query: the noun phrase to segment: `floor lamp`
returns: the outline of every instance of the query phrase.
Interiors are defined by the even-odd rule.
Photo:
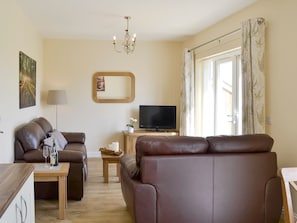
[[[66,104],[67,103],[66,92],[63,90],[50,90],[48,91],[47,104],[52,105],[56,105],[56,129],[58,129],[58,105]]]

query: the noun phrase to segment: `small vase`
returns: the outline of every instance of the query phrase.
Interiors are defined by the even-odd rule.
[[[134,127],[128,126],[128,133],[134,133]]]

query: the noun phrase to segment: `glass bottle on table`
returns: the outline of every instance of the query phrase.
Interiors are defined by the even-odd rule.
[[[53,145],[51,149],[50,160],[50,166],[58,166],[58,154],[56,146],[55,140],[53,140]]]

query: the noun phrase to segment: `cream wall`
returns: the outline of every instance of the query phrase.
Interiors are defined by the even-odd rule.
[[[179,104],[179,80],[181,71],[182,59],[181,52],[184,47],[190,48],[240,27],[241,22],[249,18],[261,16],[267,20],[267,50],[266,54],[267,92],[267,116],[272,117],[272,124],[266,127],[275,140],[274,150],[278,153],[279,166],[296,166],[297,151],[295,147],[295,132],[297,103],[294,99],[296,78],[294,65],[297,48],[296,42],[297,32],[293,25],[297,18],[295,11],[297,4],[296,0],[261,0],[249,7],[229,17],[197,35],[190,40],[184,43],[183,48],[179,43],[157,42],[139,42],[135,53],[131,55],[118,54],[113,52],[109,41],[81,40],[44,40],[44,47],[42,38],[35,29],[33,24],[22,11],[14,0],[1,0],[0,15],[1,34],[0,39],[0,74],[1,78],[0,87],[0,130],[4,130],[4,134],[0,134],[1,145],[4,155],[0,157],[0,162],[13,162],[13,149],[14,129],[23,123],[39,115],[44,115],[54,123],[55,119],[55,111],[53,106],[46,105],[45,100],[47,89],[66,89],[68,96],[68,104],[59,107],[59,129],[70,131],[85,131],[87,135],[87,145],[90,153],[97,153],[98,146],[104,146],[111,141],[118,140],[122,142],[121,132],[131,115],[138,118],[137,111],[139,104]],[[136,97],[134,103],[120,104],[98,104],[93,102],[91,98],[91,76],[98,71],[129,71],[134,73],[136,78]],[[20,50],[37,61],[37,91],[36,106],[19,110],[18,91],[18,54]]]
[[[67,93],[68,101],[67,105],[62,105],[58,107],[58,129],[61,131],[84,131],[86,134],[86,144],[88,152],[90,156],[99,156],[98,151],[99,147],[106,146],[113,141],[119,141],[122,148],[123,142],[122,130],[126,130],[126,125],[129,121],[130,116],[138,119],[138,106],[141,104],[152,104],[179,105],[180,88],[179,83],[182,67],[182,50],[181,43],[169,42],[138,42],[134,53],[130,55],[120,54],[113,51],[111,41],[48,39],[44,41],[44,80],[42,88],[42,93],[43,97],[41,102],[44,107],[44,116],[48,118],[54,126],[55,120],[55,107],[46,104],[46,98],[47,90],[52,89],[65,89]],[[131,103],[95,103],[92,99],[92,78],[93,74],[100,71],[131,72],[135,75],[135,100]]]
[[[0,28],[1,32],[0,37],[0,116],[0,130],[4,131],[4,134],[0,134],[1,154],[0,159],[0,163],[9,163],[14,161],[14,151],[13,147],[14,139],[14,130],[22,123],[26,122],[32,118],[40,115],[40,84],[42,81],[43,55],[43,46],[42,39],[30,21],[17,4],[15,0],[0,0]],[[21,51],[35,60],[37,64],[37,72],[36,77],[37,81],[36,98],[36,106],[22,109],[19,109],[19,51]]]
[[[273,150],[277,152],[278,157],[279,167],[288,166],[297,166],[297,153],[296,138],[297,132],[296,128],[297,122],[297,100],[295,99],[297,78],[295,65],[296,61],[297,43],[296,45],[297,35],[296,25],[294,25],[297,20],[297,13],[296,15],[297,4],[297,0],[261,0],[253,5],[229,17],[197,35],[189,41],[185,42],[184,46],[189,48],[201,44],[240,27],[241,22],[249,18],[259,17],[263,17],[267,20],[266,39],[266,70],[267,102],[267,117],[271,117],[272,124],[267,126],[268,133],[275,139]]]

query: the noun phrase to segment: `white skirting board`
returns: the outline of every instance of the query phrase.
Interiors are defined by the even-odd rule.
[[[87,152],[88,159],[89,158],[101,158],[101,153],[99,152]]]

